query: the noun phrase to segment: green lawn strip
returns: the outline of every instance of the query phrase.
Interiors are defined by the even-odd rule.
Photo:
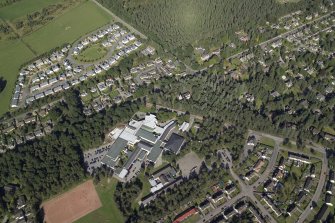
[[[102,203],[102,207],[92,212],[87,215],[76,221],[76,223],[81,223],[104,222],[110,222],[121,223],[125,221],[123,216],[114,200],[114,195],[116,187],[117,181],[118,180],[112,178],[109,183],[107,179],[105,179],[95,187]]]
[[[200,215],[198,214],[196,214],[188,218],[184,221],[182,222],[185,223],[195,223],[199,221],[200,219]]]
[[[56,47],[60,46],[65,43],[72,43],[80,37],[110,22],[112,17],[92,2],[88,1],[82,3],[78,6],[66,12],[65,13],[36,31],[24,37],[24,41],[30,45],[35,51],[41,54],[47,51]]]
[[[323,155],[323,154],[317,151],[313,151],[309,148],[303,147],[305,148],[297,148],[297,146],[291,143],[290,143],[286,145],[279,145],[282,146],[284,150],[287,149],[291,150],[291,151],[299,153],[303,153],[303,154],[312,156],[317,157],[322,157]]]
[[[330,134],[335,135],[335,130],[329,126],[325,126],[324,128],[323,126],[323,131]]]
[[[150,193],[150,190],[151,186],[149,182],[147,177],[146,177],[144,172],[141,172],[138,176],[138,177],[141,181],[143,185],[142,191],[141,192],[139,196],[135,200],[132,204],[132,207],[135,208],[139,207],[138,203],[142,198],[143,197],[144,197]]]
[[[275,141],[273,139],[266,137],[261,137],[260,142],[261,144],[266,145],[272,147],[276,146],[275,145]]]

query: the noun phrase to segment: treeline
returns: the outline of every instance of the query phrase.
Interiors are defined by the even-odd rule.
[[[210,170],[203,164],[198,175],[194,175],[177,186],[167,190],[167,192],[159,196],[148,205],[145,207],[140,207],[137,211],[137,209],[132,210],[131,208],[127,209],[127,222],[147,223],[156,222],[162,219],[166,222],[172,222],[175,217],[175,214],[181,212],[180,208],[186,206],[198,205],[202,200],[206,198],[207,188],[220,182],[226,183],[229,175],[222,167],[214,163]],[[131,194],[138,189],[138,184],[134,183],[130,185],[130,188],[118,191],[114,195],[117,203],[124,202],[119,199],[121,193],[123,197],[132,198]]]
[[[7,80],[6,80],[2,77],[0,77],[0,93],[5,89],[7,82]]]
[[[4,0],[6,1],[1,1],[0,4],[0,8],[8,6],[16,2],[22,1],[20,0]]]
[[[103,112],[94,114],[87,118],[82,112],[82,105],[77,91],[68,91],[65,96],[65,102],[61,102],[50,111],[49,116],[55,125],[52,133],[40,140],[33,141],[17,147],[13,150],[0,155],[0,186],[15,185],[19,188],[16,193],[12,194],[4,193],[0,196],[0,216],[4,216],[8,213],[12,213],[15,207],[15,202],[18,197],[23,194],[27,197],[28,202],[35,214],[42,201],[70,187],[71,185],[76,184],[86,177],[85,176],[82,150],[84,150],[102,144],[106,131],[118,123],[123,122],[130,119],[133,114],[143,105],[143,101],[139,100],[126,102]]]
[[[244,30],[252,36],[258,33],[257,25],[262,25],[267,21],[271,21],[291,12],[299,10],[312,10],[316,9],[322,0],[306,0],[288,4],[280,4],[275,0],[250,0],[246,1],[242,0],[186,0],[182,1],[178,0],[151,0],[147,1],[133,0],[98,0],[105,6],[137,27],[152,38],[164,46],[173,49],[207,38],[214,39],[218,36],[227,36],[232,37],[236,36],[235,31]]]
[[[118,182],[116,188],[114,195],[114,199],[119,209],[123,214],[125,217],[129,217],[133,214],[133,210],[132,205],[141,192],[143,187],[143,185],[140,179],[136,177],[136,179],[130,182],[124,183]]]

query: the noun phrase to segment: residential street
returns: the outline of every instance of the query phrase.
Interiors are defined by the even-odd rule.
[[[226,150],[220,150],[219,153],[221,153],[224,163],[228,164],[230,173],[236,182],[237,181],[240,189],[240,193],[220,206],[217,207],[201,218],[198,223],[204,222],[208,222],[216,216],[222,213],[224,209],[232,205],[236,202],[243,197],[248,197],[253,203],[260,211],[267,222],[275,223],[276,221],[273,217],[269,212],[267,208],[265,208],[255,196],[254,193],[254,188],[256,188],[265,181],[269,177],[275,166],[278,155],[280,150],[284,150],[293,152],[297,152],[297,151],[285,148],[281,148],[280,146],[283,142],[283,138],[278,137],[264,133],[251,130],[249,130],[249,135],[254,135],[258,137],[265,137],[273,139],[275,142],[275,146],[268,165],[266,169],[256,182],[251,185],[247,185],[234,171],[231,157],[230,153]],[[307,145],[306,148],[312,148],[317,151],[323,154],[322,161],[322,169],[317,188],[309,204],[305,210],[304,210],[299,218],[298,223],[303,223],[308,217],[311,212],[310,207],[313,201],[318,201],[322,193],[322,190],[326,180],[328,171],[328,164],[325,149],[320,146],[314,145]]]

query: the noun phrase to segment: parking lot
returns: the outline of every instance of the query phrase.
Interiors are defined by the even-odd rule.
[[[89,150],[84,153],[84,161],[86,165],[87,171],[91,174],[95,168],[99,168],[101,165],[101,161],[106,154],[110,149],[113,143],[114,142],[107,144],[97,148]]]

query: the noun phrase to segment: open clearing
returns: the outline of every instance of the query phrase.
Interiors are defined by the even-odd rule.
[[[125,222],[122,214],[118,208],[114,200],[114,195],[116,187],[117,181],[117,180],[113,178],[110,181],[106,179],[102,180],[102,182],[97,185],[96,188],[102,203],[102,207],[90,213],[77,221],[75,222],[78,223],[82,223],[103,222],[107,222],[118,223]]]
[[[177,161],[177,165],[178,164],[183,176],[186,177],[188,177],[190,173],[194,168],[198,174],[200,168],[203,161],[203,159],[200,159],[196,153],[192,151]]]
[[[45,221],[49,223],[68,223],[72,222],[89,213],[101,207],[101,203],[92,181],[90,180],[65,193],[42,204],[45,214]]]
[[[89,33],[110,22],[112,17],[107,13],[95,4],[89,1],[85,1],[76,7],[67,11],[44,26],[36,31],[24,37],[23,40],[38,55],[42,54],[49,51],[54,48],[61,46],[66,43],[71,43],[78,39],[85,34]],[[4,40],[0,42],[0,74],[7,82],[6,88],[4,90],[0,95],[0,115],[3,115],[8,110],[12,95],[12,91],[16,82],[20,67],[25,63],[33,59],[36,55],[20,40]],[[36,8],[39,1],[45,1],[43,0],[22,0],[10,6],[13,7],[18,7],[18,4],[25,4],[33,1]],[[50,2],[56,2],[59,0],[46,0],[50,5]],[[44,3],[38,7],[43,7],[45,3]],[[0,17],[4,16],[0,13]]]

